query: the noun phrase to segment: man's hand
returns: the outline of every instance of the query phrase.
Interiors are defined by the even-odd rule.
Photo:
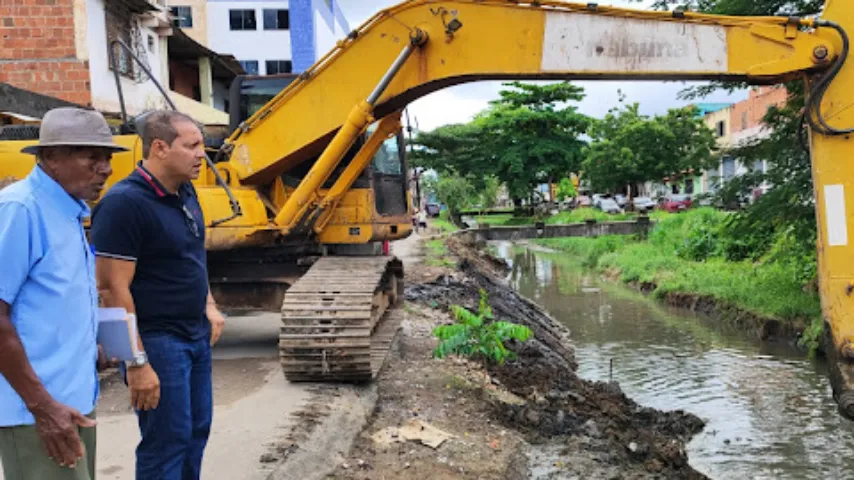
[[[131,397],[131,405],[138,410],[148,410],[156,408],[159,402],[160,396],[160,385],[159,378],[150,364],[146,364],[140,367],[127,367],[127,379]]]
[[[100,372],[108,369],[109,368],[113,368],[118,366],[120,361],[115,358],[107,359],[104,353],[102,346],[98,345],[98,351],[97,370]]]
[[[225,324],[225,319],[221,312],[217,309],[215,305],[209,303],[205,311],[211,325],[211,334],[210,343],[212,347],[218,342]]]
[[[45,447],[49,457],[61,466],[66,466],[73,468],[78,460],[84,457],[84,447],[76,427],[92,428],[96,425],[95,421],[86,417],[74,409],[52,400],[44,404],[31,409],[36,421],[35,428]]]

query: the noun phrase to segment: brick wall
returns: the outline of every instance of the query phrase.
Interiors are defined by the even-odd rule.
[[[0,81],[24,89],[82,105],[90,105],[91,99],[88,62],[77,60],[74,30],[73,0],[1,0],[0,5],[0,71]]]
[[[747,130],[753,130],[762,125],[762,121],[768,110],[771,106],[777,105],[781,106],[785,104],[787,99],[787,90],[783,87],[761,87],[750,90],[748,99],[737,103],[732,107],[730,120],[731,124],[731,133],[734,134]]]

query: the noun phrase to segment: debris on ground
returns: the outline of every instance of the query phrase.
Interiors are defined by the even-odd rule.
[[[386,448],[393,443],[412,441],[416,441],[431,448],[436,449],[453,436],[423,421],[416,418],[412,418],[405,423],[402,427],[388,427],[377,432],[371,437],[379,448]]]

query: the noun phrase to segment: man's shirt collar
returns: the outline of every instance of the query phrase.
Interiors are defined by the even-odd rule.
[[[189,188],[189,182],[182,183],[179,187],[178,192],[174,194],[170,193],[162,183],[148,170],[144,167],[141,161],[137,165],[134,173],[139,176],[144,184],[152,190],[158,198],[175,197],[180,197],[180,192]]]
[[[32,171],[31,179],[35,186],[48,194],[54,204],[63,214],[75,219],[82,219],[90,216],[90,209],[86,203],[73,197],[57,182],[45,172],[38,163]]]

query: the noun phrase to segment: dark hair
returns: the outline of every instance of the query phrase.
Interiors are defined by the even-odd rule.
[[[201,129],[195,120],[188,116],[182,113],[170,110],[157,110],[146,115],[140,132],[143,144],[143,158],[149,157],[151,146],[155,140],[162,140],[171,146],[178,135],[175,125],[178,122],[184,121],[192,123]]]

